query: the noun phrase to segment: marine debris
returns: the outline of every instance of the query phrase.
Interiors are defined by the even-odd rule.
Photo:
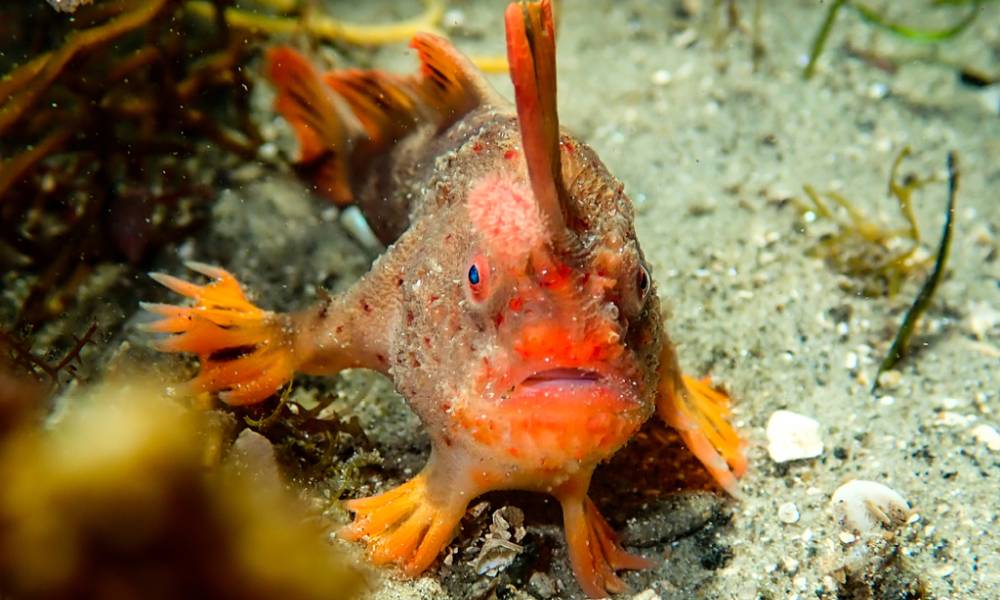
[[[908,310],[888,352],[880,365],[873,384],[873,392],[879,386],[879,375],[895,366],[907,351],[909,340],[921,315],[925,312],[936,290],[944,271],[950,249],[954,225],[955,201],[960,177],[955,152],[950,152],[947,159],[948,175],[948,198],[942,236],[939,245],[932,272],[922,286],[916,298]]]
[[[837,17],[843,8],[848,7],[859,16],[864,22],[909,41],[921,43],[932,43],[944,41],[953,38],[969,27],[979,17],[981,4],[989,0],[932,0],[928,3],[932,6],[948,5],[953,6],[968,5],[968,12],[953,24],[941,29],[924,29],[895,22],[887,18],[884,14],[857,0],[835,0],[830,5],[812,43],[808,61],[803,70],[803,78],[808,80],[814,75],[817,62],[824,49]]]
[[[936,180],[933,175],[921,176],[909,174],[900,178],[899,173],[902,162],[913,153],[909,147],[904,147],[893,162],[887,184],[888,195],[896,200],[899,210],[906,222],[906,228],[890,227],[868,216],[844,195],[832,190],[822,194],[810,185],[802,186],[812,205],[800,204],[803,211],[835,224],[837,231],[823,236],[812,252],[823,259],[835,270],[848,276],[843,285],[846,289],[871,297],[895,295],[907,279],[927,266],[930,259],[922,250],[920,231],[913,208],[913,193]]]

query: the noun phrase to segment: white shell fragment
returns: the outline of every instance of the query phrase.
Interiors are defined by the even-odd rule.
[[[899,493],[884,485],[873,481],[863,480],[851,480],[838,488],[832,496],[831,504],[838,519],[844,527],[858,533],[867,533],[879,526],[892,530],[906,522],[911,513],[910,505]]]
[[[779,463],[816,457],[823,452],[823,444],[819,432],[819,423],[812,418],[786,410],[777,410],[769,418],[766,430],[766,434],[768,441],[768,452],[772,460]]]
[[[799,520],[800,514],[795,504],[791,502],[787,502],[778,507],[777,514],[778,518],[782,523],[789,524],[794,524]]]
[[[1000,451],[1000,434],[996,429],[989,425],[981,424],[974,427],[971,431],[972,435],[981,443],[987,447],[991,451],[996,452]]]

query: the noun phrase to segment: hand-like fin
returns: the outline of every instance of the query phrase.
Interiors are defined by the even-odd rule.
[[[523,148],[533,190],[541,212],[550,230],[557,238],[566,230],[562,199],[565,193],[561,176],[559,128],[556,100],[556,65],[554,24],[550,0],[538,2],[510,4],[505,12],[508,59],[515,95]]]
[[[143,326],[146,331],[171,334],[155,343],[160,350],[168,352],[187,352],[197,354],[201,364],[200,373],[187,384],[195,392],[219,391],[221,400],[231,405],[242,405],[260,402],[273,394],[290,380],[298,363],[291,341],[287,317],[259,309],[246,298],[237,280],[226,270],[192,261],[187,267],[214,280],[209,284],[199,285],[163,273],[150,273],[153,279],[177,293],[195,300],[193,307],[146,303],[142,305],[146,311],[160,318]]]

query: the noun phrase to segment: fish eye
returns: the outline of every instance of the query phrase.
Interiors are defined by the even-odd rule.
[[[640,265],[636,275],[636,289],[638,290],[640,301],[645,301],[647,295],[650,287],[650,277],[648,271],[645,266]]]
[[[489,279],[490,273],[489,266],[484,256],[480,254],[474,257],[469,265],[466,273],[467,283],[467,289],[473,301],[477,302],[481,302],[485,300],[489,294]]]

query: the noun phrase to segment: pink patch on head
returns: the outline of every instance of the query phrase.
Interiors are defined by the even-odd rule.
[[[513,266],[533,249],[546,242],[546,231],[537,205],[530,187],[526,182],[519,181],[506,174],[493,173],[475,183],[469,193],[467,206],[471,221],[486,241],[491,256],[509,266]]]

